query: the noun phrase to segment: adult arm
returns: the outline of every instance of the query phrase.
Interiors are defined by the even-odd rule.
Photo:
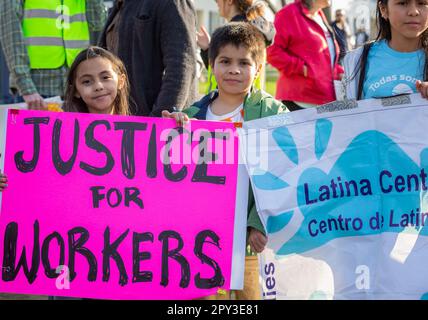
[[[20,94],[24,96],[29,95],[38,94],[37,89],[31,77],[30,69],[30,62],[24,39],[21,23],[23,15],[23,5],[22,0],[2,0],[0,3],[0,40],[9,70],[16,80],[16,85]]]
[[[209,66],[209,62],[208,51],[211,38],[208,32],[204,26],[201,26],[199,32],[197,32],[197,44],[200,48],[201,49],[200,54],[206,68],[207,70]]]
[[[90,32],[94,32],[101,31],[103,28],[106,22],[107,15],[107,11],[104,2],[101,0],[86,0],[86,16]]]
[[[206,50],[201,49],[201,57],[207,70],[208,70],[209,66],[209,53],[208,49]]]
[[[172,1],[164,1],[164,5],[159,7],[159,17],[161,25],[160,39],[164,68],[165,68],[161,88],[151,114],[151,116],[160,116],[163,109],[172,112],[174,106],[180,110],[184,107],[187,101],[195,92],[196,88],[195,84],[196,72],[196,27],[195,12],[191,0],[174,0]]]

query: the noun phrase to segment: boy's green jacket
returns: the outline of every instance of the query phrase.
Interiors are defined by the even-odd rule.
[[[251,92],[246,98],[244,102],[244,121],[249,121],[278,114],[286,111],[286,107],[280,102],[267,93],[261,90]],[[191,106],[182,111],[187,114],[189,118],[195,118],[201,120],[205,120],[208,107],[218,96],[218,91],[213,91]],[[250,227],[254,228],[260,231],[264,234],[266,234],[257,211],[253,192],[250,185],[248,204],[247,229]]]

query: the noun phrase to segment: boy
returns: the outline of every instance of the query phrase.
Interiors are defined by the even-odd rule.
[[[285,106],[263,91],[252,91],[253,83],[260,71],[265,57],[265,41],[263,36],[256,28],[245,22],[233,22],[219,28],[213,34],[209,49],[209,60],[219,88],[212,92],[190,107],[180,112],[173,112],[163,111],[162,116],[175,119],[180,126],[191,118],[202,120],[227,121],[238,123],[278,114],[285,111]],[[262,252],[267,242],[264,228],[257,213],[253,194],[250,187],[247,227],[248,243],[251,249],[247,253],[244,280],[244,291],[237,291],[237,300],[260,300],[260,290],[258,282],[258,265],[256,253]]]

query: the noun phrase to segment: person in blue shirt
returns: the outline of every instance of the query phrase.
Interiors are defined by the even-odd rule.
[[[424,98],[428,98],[428,71],[426,58],[428,51],[428,0],[379,0],[377,10],[377,20],[379,31],[376,41],[367,44],[347,54],[344,61],[345,72],[346,98],[359,100],[364,99],[379,98],[419,92]]]

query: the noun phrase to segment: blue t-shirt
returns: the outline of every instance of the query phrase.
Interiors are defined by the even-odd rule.
[[[382,98],[407,93],[416,93],[416,80],[424,81],[425,52],[421,49],[413,52],[399,52],[392,49],[384,39],[373,44],[369,52],[367,61],[366,74],[363,90],[364,99],[375,98]]]

